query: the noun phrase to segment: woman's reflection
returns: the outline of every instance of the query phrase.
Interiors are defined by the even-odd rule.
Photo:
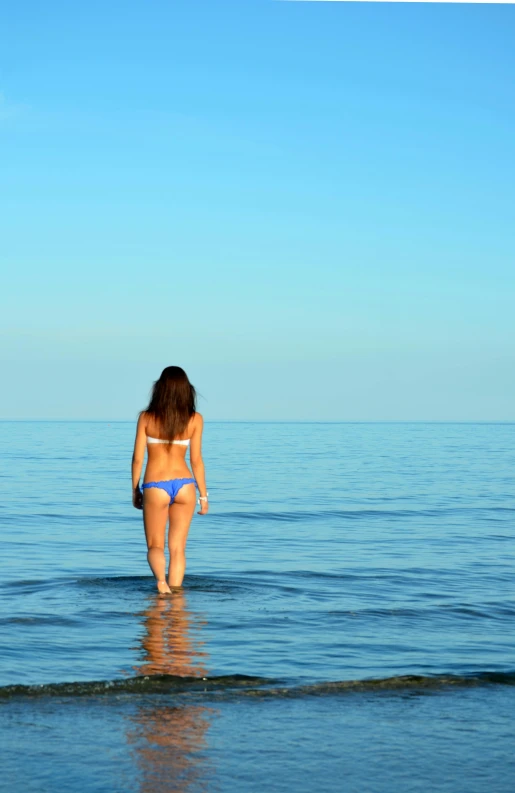
[[[148,696],[131,719],[136,725],[128,737],[135,749],[141,774],[140,790],[144,793],[155,793],[158,789],[173,793],[186,793],[193,788],[197,791],[207,787],[210,774],[205,753],[207,748],[206,733],[215,711],[202,705],[190,704],[167,705],[163,700],[175,698],[176,694]],[[201,649],[203,644],[196,635],[201,624],[186,608],[186,596],[182,590],[176,590],[167,598],[155,597],[144,614],[145,633],[141,641],[144,657],[141,665],[135,668],[136,673],[142,675],[159,675],[164,674],[201,677],[207,675],[207,653]]]
[[[166,674],[184,676],[205,676],[207,673],[204,665],[207,659],[207,653],[202,650],[203,643],[195,634],[203,624],[198,618],[194,620],[186,607],[185,595],[183,589],[173,590],[172,595],[167,597],[156,597],[143,615],[145,632],[141,644],[145,656],[141,665],[133,669],[138,674],[145,675]]]

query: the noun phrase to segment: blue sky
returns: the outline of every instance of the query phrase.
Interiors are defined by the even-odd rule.
[[[131,418],[144,405],[150,384],[166,364],[183,365],[202,394],[201,407],[207,419],[418,420],[515,420],[514,312],[515,98],[515,6],[498,5],[274,2],[270,0],[143,2],[38,3],[22,0],[3,14],[0,35],[0,250],[2,265],[0,304],[0,364],[4,373],[0,417]]]

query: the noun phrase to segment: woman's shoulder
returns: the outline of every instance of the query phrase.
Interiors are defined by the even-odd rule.
[[[138,423],[137,421],[138,428],[144,429],[146,430],[148,424],[149,418],[149,414],[145,411],[141,411],[138,417]]]
[[[201,414],[196,411],[190,419],[190,427],[191,431],[197,430],[203,428],[203,418]]]

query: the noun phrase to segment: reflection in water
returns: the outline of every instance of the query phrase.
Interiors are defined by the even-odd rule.
[[[157,596],[143,615],[145,632],[141,642],[145,655],[144,662],[133,670],[138,674],[144,675],[159,674],[170,674],[184,676],[203,676],[207,674],[204,664],[208,654],[201,650],[203,643],[193,633],[193,629],[198,629],[204,624],[197,618],[194,622],[191,613],[187,611],[185,595],[182,590],[177,590],[169,597],[161,597]]]
[[[152,697],[148,695],[131,718],[133,725],[128,736],[128,741],[133,744],[141,774],[140,789],[143,793],[154,793],[161,790],[170,793],[184,793],[203,790],[207,787],[210,774],[205,755],[207,747],[206,732],[216,710],[199,705],[165,705],[161,696],[152,705]],[[144,657],[143,662],[133,671],[142,675],[165,674],[202,677],[207,675],[207,653],[201,649],[203,644],[198,638],[198,628],[203,624],[193,617],[186,607],[186,597],[183,591],[176,591],[168,598],[155,597],[144,615],[145,634],[141,641]]]

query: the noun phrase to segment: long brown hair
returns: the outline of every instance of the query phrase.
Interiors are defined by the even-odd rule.
[[[169,366],[164,369],[159,378],[153,385],[149,404],[145,412],[152,418],[159,429],[159,433],[163,439],[172,440],[183,434],[188,425],[189,421],[196,411],[196,392],[194,387],[190,382],[184,370],[177,366]]]

